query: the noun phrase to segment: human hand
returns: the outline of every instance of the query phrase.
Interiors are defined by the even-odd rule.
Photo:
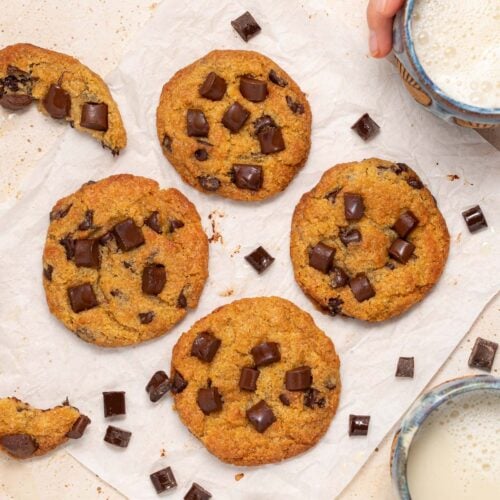
[[[367,11],[368,26],[370,30],[369,39],[369,48],[372,56],[378,58],[384,57],[392,50],[392,33],[393,19],[398,10],[403,6],[405,0],[369,0]]]

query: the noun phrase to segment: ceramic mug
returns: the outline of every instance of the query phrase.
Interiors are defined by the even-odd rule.
[[[412,38],[411,17],[415,4],[415,0],[407,0],[404,6],[396,16],[393,28],[393,49],[396,56],[396,62],[405,87],[415,100],[434,114],[448,121],[464,127],[483,129],[500,126],[500,108],[482,108],[459,102],[449,97],[436,85],[430,79],[418,60]]]
[[[410,448],[417,432],[429,415],[438,407],[449,400],[455,397],[471,391],[500,391],[500,378],[487,375],[479,375],[460,378],[446,382],[434,388],[420,397],[413,405],[402,421],[400,430],[397,431],[393,439],[391,457],[391,474],[395,488],[402,500],[411,500],[406,472]]]

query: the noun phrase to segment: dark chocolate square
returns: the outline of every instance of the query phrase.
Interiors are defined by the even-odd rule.
[[[258,248],[248,255],[245,258],[250,265],[260,274],[266,270],[275,260],[261,245]]]
[[[492,367],[498,347],[498,343],[497,343],[478,337],[475,343],[468,361],[469,367],[476,368],[489,372],[491,372]]]
[[[414,378],[414,357],[400,357],[398,361],[395,377]]]
[[[246,42],[259,33],[261,29],[251,14],[248,11],[236,19],[230,22],[231,24],[236,31],[245,42]]]
[[[103,392],[103,396],[104,414],[105,418],[106,418],[118,415],[126,415],[125,392],[123,391],[115,391],[113,392]]]

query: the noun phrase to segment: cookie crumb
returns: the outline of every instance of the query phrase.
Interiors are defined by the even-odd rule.
[[[235,476],[235,480],[238,481],[239,481],[244,478],[244,473],[237,473]]]
[[[224,297],[229,297],[233,295],[234,294],[234,290],[233,288],[229,288],[219,293],[219,296]]]
[[[448,179],[448,180],[453,181],[460,179],[460,177],[458,175],[454,174],[449,174],[447,175]]]
[[[160,451],[160,455],[161,457],[165,457],[166,455],[166,451],[163,447]]]

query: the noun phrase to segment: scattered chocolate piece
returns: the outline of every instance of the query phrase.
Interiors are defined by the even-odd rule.
[[[263,433],[266,429],[276,421],[276,418],[271,408],[267,404],[263,399],[261,401],[250,408],[246,412],[247,418],[254,427],[259,433]]]
[[[254,191],[257,191],[261,189],[263,182],[262,167],[258,165],[240,164],[233,164],[233,181],[236,186],[241,189],[246,189]]]
[[[154,265],[149,265],[144,268],[142,276],[142,290],[144,294],[151,295],[159,295],[162,291],[165,285],[166,281],[166,273],[165,266],[158,264],[152,264]]]
[[[334,297],[336,298],[330,298],[328,301],[328,311],[331,316],[335,316],[339,314],[341,314],[342,310],[343,300],[338,297]]]
[[[72,206],[72,204],[57,210],[53,210],[50,214],[49,218],[51,222],[52,221],[64,218],[69,212]]]
[[[240,79],[240,83],[239,88],[241,95],[248,100],[252,102],[261,102],[265,100],[268,94],[267,85],[266,81],[256,79],[249,76],[242,76]]]
[[[10,454],[17,458],[23,459],[31,457],[35,453],[39,446],[35,439],[31,435],[19,433],[20,434],[12,434],[0,436],[0,445]]]
[[[417,189],[421,189],[425,186],[423,184],[420,180],[415,177],[409,177],[407,180],[407,182],[412,188]]]
[[[163,492],[177,487],[177,483],[171,468],[167,467],[158,471],[157,471],[150,475],[150,478],[155,489],[158,494],[163,493]]]
[[[295,114],[302,114],[306,111],[305,110],[304,106],[299,102],[298,101],[294,101],[290,96],[286,96],[286,100],[287,104],[291,111]]]
[[[363,217],[365,209],[363,199],[361,195],[357,194],[349,193],[344,193],[344,208],[345,216],[346,220],[359,220]]]
[[[211,362],[215,355],[221,344],[221,340],[217,338],[209,332],[205,331],[198,334],[194,340],[192,344],[191,352],[191,356],[195,356],[202,361],[207,362]]]
[[[273,83],[281,87],[286,87],[288,84],[288,82],[279,76],[274,69],[271,69],[268,75],[269,80]]]
[[[260,274],[264,271],[273,263],[275,259],[261,246],[248,255],[244,257],[246,261]]]
[[[409,210],[400,215],[400,216],[393,226],[393,228],[401,238],[405,238],[409,234],[416,228],[419,223],[418,218]]]
[[[252,391],[256,391],[256,383],[258,378],[260,374],[259,370],[251,367],[243,367],[240,374],[239,387],[241,390]]]
[[[173,394],[178,394],[182,392],[187,387],[188,383],[183,377],[176,369],[172,378],[172,386],[171,390]]]
[[[286,371],[285,376],[285,385],[287,390],[292,391],[302,391],[310,388],[312,384],[312,374],[310,366],[303,366],[290,370]]]
[[[93,219],[94,211],[92,210],[87,210],[84,216],[84,220],[79,224],[78,229],[84,231],[82,230],[87,230],[91,228],[93,225]]]
[[[153,320],[155,315],[153,311],[149,311],[147,312],[138,314],[139,320],[141,324],[150,324]]]
[[[146,387],[146,391],[149,395],[151,402],[156,402],[160,400],[163,396],[169,392],[171,388],[171,384],[169,378],[165,372],[160,370],[155,373],[151,378]]]
[[[414,252],[415,248],[413,244],[406,241],[398,237],[392,244],[389,249],[389,255],[397,261],[403,264],[406,264]]]
[[[198,148],[200,149],[195,150],[194,154],[195,158],[199,161],[206,161],[208,158],[208,154],[207,150],[203,148]]]
[[[198,176],[198,181],[200,185],[204,190],[212,192],[218,190],[220,186],[220,181],[216,177],[208,176]]]
[[[304,395],[303,404],[307,407],[314,409],[315,407],[324,408],[326,402],[324,397],[320,397],[321,395],[320,391],[314,388],[310,388],[306,390]]]
[[[332,266],[335,253],[335,249],[327,245],[320,242],[313,247],[309,249],[309,266],[310,266],[325,274],[329,272]]]
[[[160,215],[158,211],[153,211],[151,215],[144,220],[144,223],[158,234],[162,234],[162,232],[160,220]]]
[[[351,278],[349,283],[352,291],[354,295],[358,302],[362,302],[371,298],[375,295],[375,291],[365,273],[359,273],[353,278]]]
[[[71,98],[68,92],[67,92],[59,85],[55,84],[51,84],[47,93],[42,102],[44,107],[50,116],[55,119],[62,119],[69,116],[71,107]]]
[[[350,414],[349,417],[349,436],[367,436],[370,420],[370,416],[354,415]]]
[[[338,187],[340,188],[336,188],[332,191],[326,195],[326,199],[333,204],[334,203],[335,203],[338,193],[340,192],[342,188]]]
[[[187,300],[184,294],[184,291],[182,290],[179,295],[177,301],[177,307],[180,308],[186,308],[187,306]]]
[[[285,149],[285,145],[280,127],[271,127],[267,126],[260,129],[257,135],[259,141],[262,154],[270,154],[274,153],[279,152]]]
[[[129,251],[142,245],[145,241],[141,228],[137,226],[133,220],[129,218],[115,225],[113,231],[118,247],[123,251]]]
[[[176,219],[170,219],[169,222],[169,233],[173,233],[174,231],[183,227],[184,227],[185,223],[181,221]]]
[[[470,232],[473,233],[483,228],[488,226],[487,222],[483,213],[479,205],[475,206],[461,213],[465,221]]]
[[[167,134],[165,134],[163,138],[162,145],[162,146],[170,152],[172,152],[172,138]]]
[[[100,256],[99,241],[96,239],[78,239],[74,241],[74,260],[77,267],[85,267],[98,269],[100,266]]]
[[[222,120],[222,124],[228,129],[232,132],[238,132],[243,126],[247,120],[251,113],[237,102],[235,102],[226,110],[223,116]]]
[[[90,309],[97,306],[98,302],[92,287],[88,282],[84,284],[68,288],[68,295],[70,302],[72,310],[77,313]]]
[[[331,280],[331,284],[332,288],[338,288],[346,286],[349,282],[349,277],[345,271],[342,268],[338,267],[334,267],[330,273]]]
[[[247,11],[242,15],[235,20],[231,21],[231,25],[244,41],[246,42],[259,33],[261,29],[251,14]]]
[[[380,129],[379,125],[370,117],[368,113],[363,114],[351,128],[365,141],[367,141],[378,133]]]
[[[21,94],[4,94],[0,96],[0,105],[5,109],[12,111],[17,111],[22,109],[28,106],[33,102],[33,98],[29,95]]]
[[[208,137],[209,129],[209,125],[207,120],[202,110],[196,109],[188,109],[187,114],[187,132],[188,136],[193,137]]]
[[[67,235],[58,242],[64,247],[66,255],[67,260],[72,260],[74,256],[75,250],[75,240],[70,237],[71,236]]]
[[[357,229],[353,229],[344,228],[340,229],[339,234],[340,239],[345,246],[347,246],[352,243],[358,243],[362,241],[362,237],[360,231]]]
[[[489,372],[491,372],[492,367],[498,347],[497,343],[478,337],[476,340],[470,356],[468,362],[469,367],[476,368]]]
[[[111,444],[122,448],[126,448],[128,446],[132,433],[119,428],[114,426],[109,425],[107,429],[105,434],[104,441],[105,441]]]
[[[280,361],[281,355],[278,343],[274,342],[264,342],[255,346],[251,350],[251,355],[253,356],[255,367],[266,366],[276,362]]]
[[[85,103],[82,108],[80,123],[82,127],[98,131],[108,131],[108,108],[107,104],[103,103]]]
[[[194,482],[193,483],[190,489],[184,497],[184,500],[209,500],[212,496],[212,494],[210,493],[198,484]]]
[[[414,378],[414,357],[399,357],[395,376],[405,378]]]
[[[80,439],[83,435],[85,431],[87,426],[92,422],[88,417],[84,415],[80,415],[77,419],[73,424],[72,428],[67,432],[66,436],[71,439]]]
[[[210,72],[207,76],[204,82],[201,86],[199,90],[200,95],[204,97],[213,101],[218,101],[222,99],[226,91],[227,87],[226,81],[222,77],[218,76],[215,72]]]
[[[54,270],[53,266],[49,264],[45,268],[44,266],[43,273],[44,277],[49,281],[52,281],[52,277],[53,271]]]
[[[125,392],[123,391],[114,391],[112,392],[103,392],[103,397],[104,417],[106,418],[118,415],[126,415]]]
[[[279,398],[282,404],[286,406],[290,406],[290,400],[287,394],[283,393],[282,392],[279,396]]]
[[[221,395],[216,387],[210,387],[206,388],[199,388],[197,396],[197,403],[202,412],[206,415],[208,415],[214,412],[221,410],[223,403]]]
[[[110,241],[114,239],[114,236],[112,232],[110,231],[101,236],[99,239],[99,244],[103,246],[107,245]]]

